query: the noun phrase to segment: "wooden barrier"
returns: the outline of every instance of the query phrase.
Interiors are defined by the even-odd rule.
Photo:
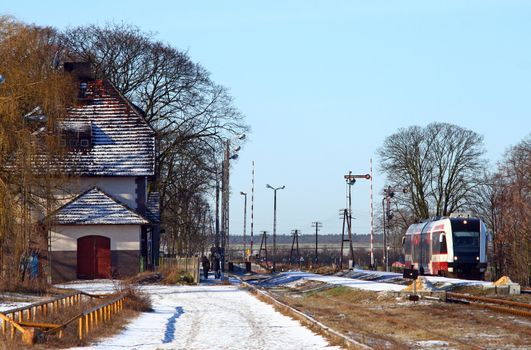
[[[1,313],[0,316],[2,334],[5,335],[7,330],[11,332],[10,337],[14,340],[17,330],[21,335],[22,339],[25,344],[33,344],[35,341],[35,329],[39,329],[43,330],[42,335],[47,336],[57,333],[61,339],[65,328],[70,324],[78,320],[78,335],[80,340],[95,328],[105,322],[110,321],[112,317],[123,309],[123,304],[126,298],[123,294],[103,304],[92,308],[79,314],[62,324],[56,324],[40,322],[33,322],[37,318],[46,316],[57,312],[62,307],[69,307],[80,303],[83,295],[93,298],[98,298],[107,297],[104,295],[93,295],[81,292],[76,292],[50,299],[23,307],[7,310]]]
[[[100,325],[111,320],[115,314],[123,310],[123,305],[126,300],[126,296],[124,294],[101,305],[95,307],[84,312],[70,320],[66,324],[62,325],[63,328],[74,321],[78,320],[78,336],[80,340],[87,336],[90,332]],[[51,333],[55,331],[54,328],[48,332]]]
[[[0,313],[0,319],[2,322],[2,334],[6,335],[6,326],[8,323],[11,327],[11,339],[14,339],[16,330],[20,332],[24,343],[29,344],[33,344],[34,340],[34,333],[33,328],[50,328],[47,326],[56,326],[58,325],[34,323],[35,319],[40,316],[46,317],[46,315],[56,312],[60,306],[68,307],[77,304],[81,301],[82,292],[75,292],[55,297],[41,302],[35,303],[22,307],[6,310]]]
[[[2,326],[3,334],[5,334],[6,328],[6,324],[10,324],[11,334],[10,336],[12,340],[13,339],[15,338],[15,330],[19,331],[21,334],[24,343],[27,344],[33,344],[33,337],[30,331],[24,328],[11,318],[1,313],[0,314],[0,318],[2,321]]]
[[[193,277],[194,283],[198,284],[200,280],[200,257],[174,257],[176,258],[161,257],[159,260],[159,266],[162,267],[170,266],[170,267],[182,272],[189,273]]]

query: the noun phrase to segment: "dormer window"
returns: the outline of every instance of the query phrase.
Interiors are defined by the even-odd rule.
[[[61,134],[62,132],[61,144],[63,147],[67,147],[70,151],[76,151],[87,152],[91,149],[92,145],[92,130],[90,122],[62,122],[61,125]]]

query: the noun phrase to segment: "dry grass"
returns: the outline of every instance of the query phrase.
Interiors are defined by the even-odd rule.
[[[125,305],[125,308],[133,311],[140,312],[152,312],[153,310],[151,300],[148,294],[143,291],[137,286],[131,285],[127,285],[121,292],[127,297]]]
[[[149,271],[140,273],[126,280],[125,283],[128,284],[143,285],[147,284],[186,285],[190,285],[195,284],[194,281],[193,276],[189,273],[182,271],[180,271],[171,266],[165,266],[159,268],[156,272]]]
[[[156,272],[149,271],[145,272],[139,273],[138,274],[129,278],[125,281],[128,284],[142,285],[159,283],[163,280],[164,276],[161,272]]]
[[[8,280],[0,279],[0,292],[15,292],[19,293],[40,294],[38,295],[46,294],[49,290],[49,284],[43,279],[34,279],[21,281],[15,280]]]
[[[415,303],[393,297],[389,294],[358,290],[345,287],[334,288],[303,292],[299,290],[276,290],[270,292],[279,300],[311,316],[330,327],[360,342],[377,349],[393,348],[400,349],[415,347],[416,341],[438,340],[447,342],[450,347],[459,349],[494,348],[503,346],[524,347],[531,347],[531,322],[522,317],[516,322],[514,317],[482,310],[473,309],[460,305],[424,301]],[[487,337],[478,337],[482,334],[490,335]]]
[[[190,285],[195,284],[194,281],[193,276],[189,273],[175,269],[174,267],[169,266],[166,266],[159,268],[158,273],[160,273],[162,276],[160,283],[167,284]]]
[[[310,268],[309,271],[315,273],[323,275],[332,275],[337,272],[337,268],[335,266],[325,265],[323,266],[318,266]]]

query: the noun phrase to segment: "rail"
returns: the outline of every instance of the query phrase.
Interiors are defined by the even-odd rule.
[[[531,311],[521,310],[524,309],[531,310],[531,304],[524,303],[507,300],[503,300],[499,299],[483,297],[479,296],[472,296],[458,293],[448,292],[446,294],[446,301],[465,300],[471,302],[470,305],[481,307],[500,312],[521,316],[527,317],[531,317]]]

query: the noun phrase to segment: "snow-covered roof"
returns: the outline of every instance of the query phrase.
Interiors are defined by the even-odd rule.
[[[68,116],[62,121],[63,125],[70,129],[86,129],[86,125],[90,125],[91,135],[91,148],[85,152],[73,152],[66,158],[64,166],[66,172],[88,176],[150,176],[154,174],[155,141],[154,132],[143,117],[134,106],[125,99],[110,83],[100,80],[88,81],[87,88],[78,105],[69,109]]]
[[[158,192],[151,192],[148,197],[146,205],[147,209],[146,211],[146,215],[149,220],[154,223],[160,223],[160,193]]]
[[[133,210],[96,187],[94,187],[80,195],[54,212],[51,216],[55,224],[71,225],[73,224],[82,225],[119,224],[128,224],[135,225],[150,223],[148,221]]]

